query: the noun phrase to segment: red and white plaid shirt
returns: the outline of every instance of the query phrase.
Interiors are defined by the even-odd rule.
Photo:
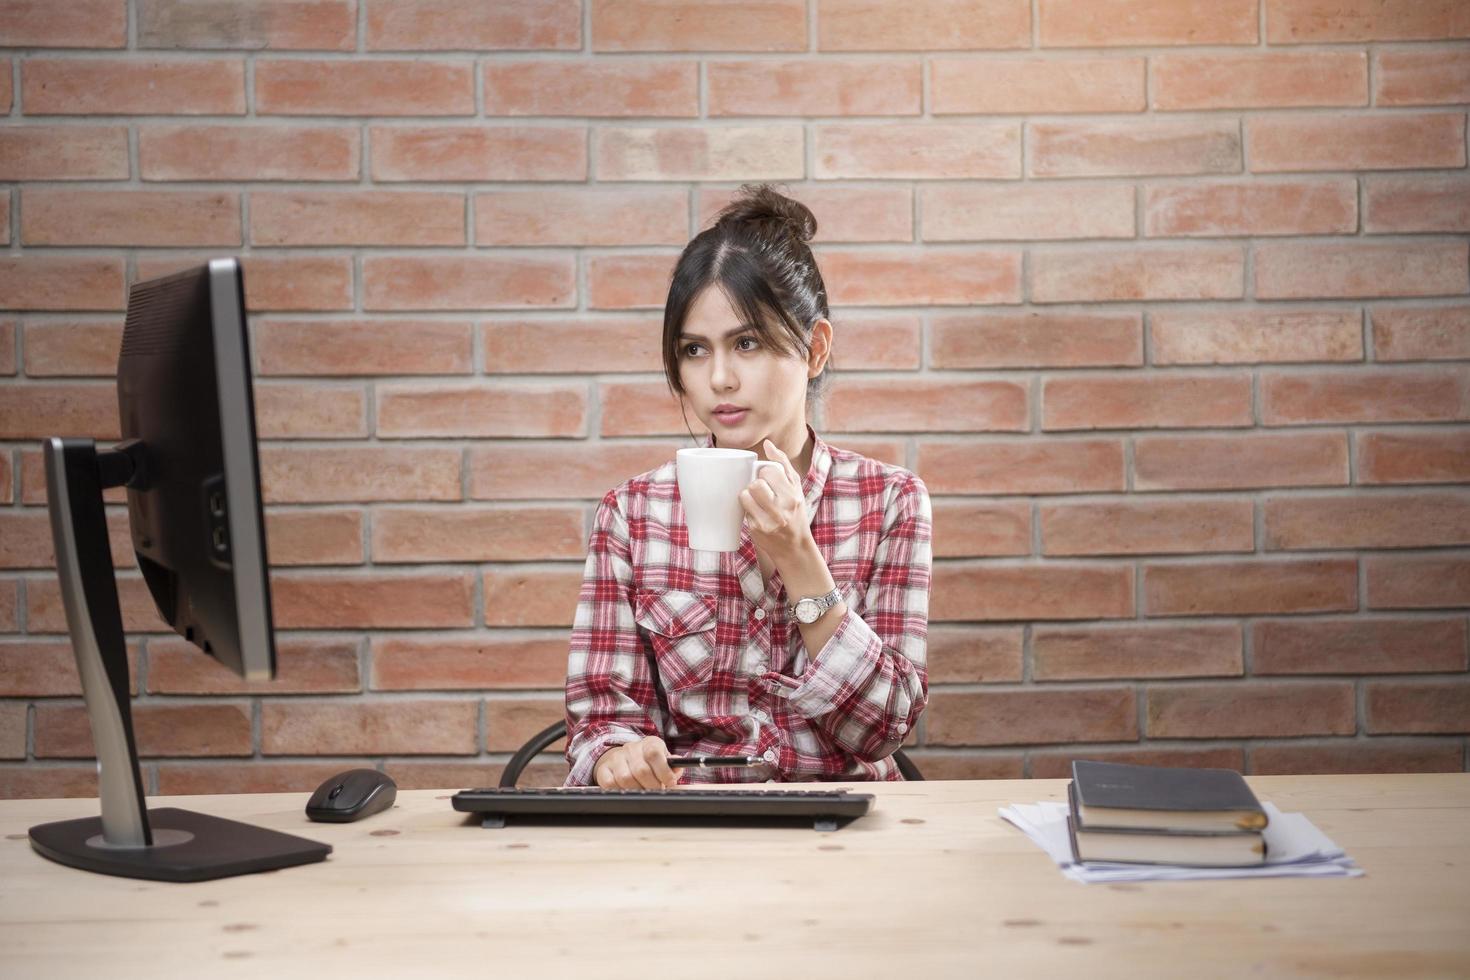
[[[568,785],[592,785],[595,762],[607,748],[653,735],[662,736],[673,754],[761,755],[767,763],[751,768],[684,770],[684,781],[728,782],[902,779],[891,754],[903,742],[927,702],[926,641],[931,569],[931,509],[926,487],[911,471],[826,445],[809,427],[814,447],[803,487],[814,538],[849,609],[824,648],[812,656],[786,610],[788,600],[778,570],[765,585],[747,528],[738,553],[692,551],[672,460],[607,492],[597,511],[572,633],[566,690]]]

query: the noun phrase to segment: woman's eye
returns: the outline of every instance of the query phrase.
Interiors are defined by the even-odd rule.
[[[737,344],[742,344],[749,343],[750,347],[739,348],[745,350],[753,350],[758,348],[759,344],[753,337],[742,337],[737,342]]]
[[[694,356],[695,351],[701,346],[697,344],[688,344],[683,349],[683,354],[686,356]]]

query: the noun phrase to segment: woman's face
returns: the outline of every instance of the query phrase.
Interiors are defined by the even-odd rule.
[[[730,448],[749,448],[760,453],[762,440],[770,437],[779,447],[800,446],[805,440],[805,402],[808,378],[816,374],[825,360],[825,344],[813,346],[813,361],[764,346],[757,333],[745,326],[721,289],[707,286],[696,296],[688,312],[679,341],[680,377],[685,390],[684,403],[715,436],[718,445]]]

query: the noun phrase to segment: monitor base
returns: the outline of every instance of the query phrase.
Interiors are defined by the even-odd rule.
[[[42,824],[29,829],[32,848],[46,858],[62,864],[94,872],[125,877],[177,882],[200,881],[272,870],[324,860],[332,849],[330,845],[240,822],[176,808],[159,808],[146,811],[155,844],[141,847],[108,845],[104,840],[100,816]]]

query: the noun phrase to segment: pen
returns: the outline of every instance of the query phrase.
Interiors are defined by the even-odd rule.
[[[701,755],[697,756],[671,756],[666,759],[671,768],[697,768],[749,767],[764,764],[765,760],[758,756],[738,756]]]

